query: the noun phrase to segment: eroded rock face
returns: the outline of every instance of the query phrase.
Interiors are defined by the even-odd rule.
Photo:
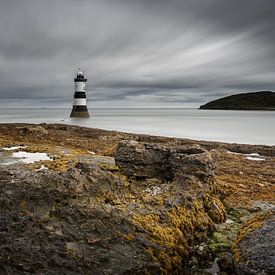
[[[176,176],[184,176],[188,178],[196,177],[200,180],[205,181],[214,175],[214,167],[210,153],[199,146],[183,146],[173,147],[155,144],[150,144],[133,141],[121,141],[118,146],[118,147],[115,159],[116,163],[125,174],[129,176],[149,178],[154,178],[154,177],[166,180],[171,180]]]

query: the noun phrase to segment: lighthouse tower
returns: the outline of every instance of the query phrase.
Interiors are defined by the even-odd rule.
[[[74,101],[72,110],[70,116],[71,117],[89,118],[89,114],[87,106],[86,97],[86,83],[87,79],[84,76],[83,72],[82,72],[79,67],[76,78],[74,79],[75,85]]]

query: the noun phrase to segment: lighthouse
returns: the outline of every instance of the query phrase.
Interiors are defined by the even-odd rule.
[[[87,106],[86,97],[86,83],[87,79],[85,78],[83,73],[79,67],[76,78],[74,79],[75,87],[74,100],[73,107],[71,112],[70,117],[89,118],[89,114]]]

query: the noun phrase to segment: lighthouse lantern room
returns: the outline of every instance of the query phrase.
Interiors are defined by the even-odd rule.
[[[73,106],[70,117],[76,117],[85,118],[89,118],[89,114],[87,106],[86,97],[86,83],[87,79],[85,78],[83,73],[79,67],[76,78],[74,79],[75,85],[74,101]]]

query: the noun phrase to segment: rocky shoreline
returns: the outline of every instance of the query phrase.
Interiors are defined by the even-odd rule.
[[[133,134],[57,124],[0,124],[0,131],[0,270],[1,274],[184,274],[274,274],[274,245],[275,146],[231,144]],[[18,153],[46,153],[49,159],[26,163]]]

